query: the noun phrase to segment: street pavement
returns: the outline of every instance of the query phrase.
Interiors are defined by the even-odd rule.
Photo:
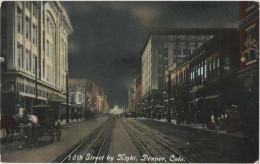
[[[127,162],[132,163],[137,162],[139,161],[132,160],[128,161],[128,158],[135,157],[137,158],[135,159],[140,159],[141,157],[138,150],[135,145],[134,145],[132,140],[125,128],[124,129],[122,119],[117,119],[115,122],[114,128],[111,139],[111,143],[109,149],[109,155],[115,157],[115,158],[113,161],[113,163],[118,163]]]
[[[84,120],[77,122],[72,122],[69,124],[63,123],[62,132],[62,136],[60,141],[55,141],[51,143],[49,141],[49,137],[47,136],[39,137],[39,145],[35,147],[29,148],[31,147],[26,147],[22,150],[18,150],[17,143],[14,142],[1,145],[1,162],[8,162],[15,163],[17,162],[22,163],[26,162],[27,163],[39,163],[44,162],[51,163],[54,159],[73,146],[94,130],[106,120],[106,116],[105,118],[97,119]]]
[[[199,162],[222,163],[222,162],[233,163],[251,163],[257,161],[259,156],[259,141],[252,138],[244,137],[244,135],[240,133],[235,134],[231,134],[224,132],[221,133],[217,130],[211,130],[204,128],[200,128],[199,125],[194,126],[180,125],[176,125],[173,123],[168,123],[165,121],[159,121],[155,119],[138,118],[133,120],[138,122],[147,129],[155,131],[169,139],[170,143],[174,144],[177,149],[187,155],[196,160],[197,158]]]

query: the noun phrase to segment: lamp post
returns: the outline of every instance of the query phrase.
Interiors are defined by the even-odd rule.
[[[68,70],[66,70],[66,123],[69,123],[69,99],[68,101],[69,97],[68,92],[69,92],[68,83]]]
[[[170,105],[171,107],[170,103],[170,99],[171,85],[170,70],[168,72],[168,122],[171,122],[171,112]]]
[[[36,94],[35,101],[35,105],[37,105],[38,101],[38,80],[37,82],[38,78],[37,80],[38,72],[38,61],[37,63],[38,58],[36,56],[35,58],[35,96]]]

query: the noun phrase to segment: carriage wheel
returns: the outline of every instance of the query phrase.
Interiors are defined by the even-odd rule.
[[[59,121],[56,126],[56,137],[57,141],[60,141],[61,139],[61,133],[62,129],[61,131],[61,125]]]
[[[38,132],[37,125],[33,125],[32,130],[32,141],[33,145],[38,145]]]

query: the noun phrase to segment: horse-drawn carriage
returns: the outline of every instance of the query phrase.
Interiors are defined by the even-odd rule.
[[[56,140],[59,141],[61,138],[61,132],[62,132],[61,128],[61,124],[58,120],[56,124],[56,109],[55,109],[50,105],[39,105],[37,106],[33,106],[33,115],[37,116],[38,120],[38,123],[37,134],[39,137],[44,136],[49,136],[51,142],[52,141],[55,139],[56,136]]]
[[[44,136],[49,136],[49,138],[51,142],[56,138],[58,142],[61,138],[61,124],[58,120],[56,123],[57,116],[56,118],[56,109],[52,107],[54,106],[48,105],[39,105],[35,106],[32,106],[32,115],[27,114],[26,110],[22,108],[19,108],[19,112],[17,115],[5,116],[1,118],[1,126],[2,130],[7,134],[5,136],[7,140],[8,138],[13,139],[14,136],[16,138],[15,139],[19,141],[19,146],[20,150],[22,148],[24,143],[28,141],[31,145],[35,145],[38,144],[38,138]]]

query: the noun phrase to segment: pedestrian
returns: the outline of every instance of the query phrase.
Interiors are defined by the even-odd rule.
[[[230,111],[229,110],[227,117],[227,123],[226,132],[230,132],[228,133],[233,132],[235,131],[234,118],[233,113]]]
[[[215,129],[215,119],[213,113],[212,113],[210,117],[209,125],[209,129],[213,129],[211,130]]]

